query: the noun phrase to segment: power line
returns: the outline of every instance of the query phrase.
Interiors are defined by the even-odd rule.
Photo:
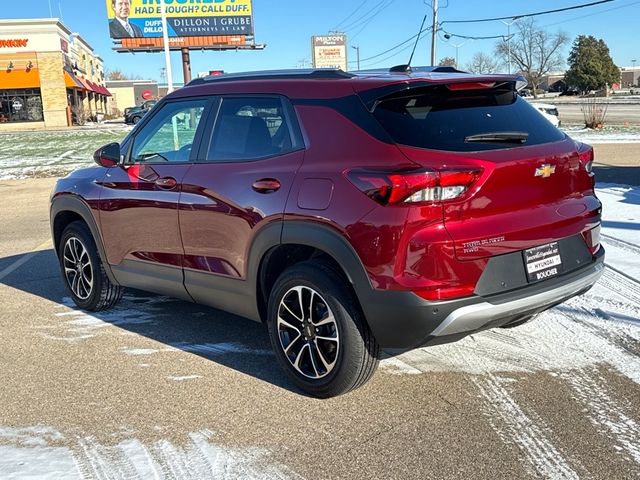
[[[596,15],[598,15],[612,11],[640,4],[640,1],[636,1],[629,4],[619,6],[588,14],[577,17],[559,22],[556,22],[549,24],[544,25],[543,27],[548,27],[557,25],[585,18]]]
[[[336,31],[346,22],[362,8],[369,0],[363,0],[355,10],[353,10],[351,14],[350,14],[334,27],[333,30]]]
[[[395,57],[403,52],[407,51],[408,49],[412,47],[411,43],[400,50],[390,55],[379,60],[364,66],[366,68],[374,67],[380,64],[385,62],[390,59]]]
[[[518,15],[471,20],[454,20],[441,22],[440,25],[447,23],[474,23],[487,22],[511,19],[517,19],[536,16],[549,14],[584,8],[614,1],[615,0],[600,0],[595,2],[557,9],[538,12]]]
[[[389,0],[381,0],[366,13],[359,17],[355,20],[342,27],[342,30],[346,31],[351,29],[356,28],[361,25],[364,21],[367,21],[370,15],[374,14],[380,7],[384,7],[384,4]]]
[[[511,38],[515,35],[510,35],[504,36],[506,35],[484,36],[469,36],[456,34],[448,32],[442,29],[439,30],[445,33],[445,37],[444,35],[445,40],[448,40],[447,36],[471,40],[478,40],[497,39],[501,39],[507,41],[511,36]]]
[[[362,26],[356,33],[351,36],[351,40],[355,39],[381,12],[387,8],[397,0],[390,0],[389,3],[381,7],[378,11],[362,24]]]
[[[425,29],[396,45],[384,51],[372,56],[366,58],[361,60],[361,62],[365,62],[379,57],[385,55],[390,52],[399,48],[415,39],[419,36],[421,36],[425,33],[431,30],[431,25]],[[396,54],[398,53],[400,52],[396,52]]]

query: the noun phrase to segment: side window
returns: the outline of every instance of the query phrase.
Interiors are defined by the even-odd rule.
[[[198,126],[206,106],[207,100],[188,100],[184,101],[167,103],[161,109],[137,134],[133,141],[133,146],[130,159],[130,163],[146,162],[150,163],[167,162],[189,162],[191,150]]]
[[[290,124],[282,100],[276,97],[272,98],[249,97],[243,98],[232,97],[223,99],[218,114],[217,119],[208,150],[207,160],[213,162],[245,161],[283,154],[293,149]]]

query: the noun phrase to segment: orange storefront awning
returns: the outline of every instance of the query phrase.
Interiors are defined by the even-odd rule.
[[[40,88],[40,83],[39,72],[37,68],[33,68],[28,71],[21,69],[15,69],[10,71],[4,70],[0,70],[0,89],[19,89]]]
[[[71,73],[65,70],[64,72],[65,86],[68,88],[86,89],[77,77]]]

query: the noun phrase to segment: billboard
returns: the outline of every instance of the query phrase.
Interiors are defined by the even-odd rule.
[[[325,36],[312,36],[312,56],[314,68],[339,68],[347,72],[347,39],[345,35],[329,35]]]
[[[168,37],[218,36],[241,35],[253,35],[252,0],[164,0],[167,19]],[[162,28],[160,0],[106,0],[109,29],[111,38],[117,40],[135,38],[158,38],[163,36]]]

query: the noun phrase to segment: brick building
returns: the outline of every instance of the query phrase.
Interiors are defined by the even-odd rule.
[[[106,112],[106,100],[111,94],[104,86],[104,71],[103,60],[79,34],[73,33],[56,18],[42,19],[20,19],[0,20],[0,130],[32,128],[54,128],[70,126],[101,115]]]

